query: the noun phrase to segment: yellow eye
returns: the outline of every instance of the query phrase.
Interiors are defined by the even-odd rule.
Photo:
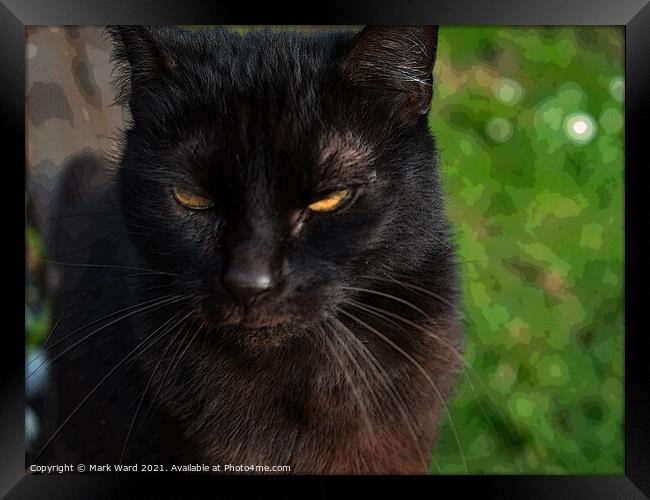
[[[191,209],[196,210],[206,209],[211,207],[215,204],[209,199],[204,197],[186,190],[179,188],[174,188],[173,193],[176,200],[182,205],[186,207]]]
[[[331,193],[328,197],[315,202],[308,206],[309,209],[316,212],[331,212],[341,207],[351,196],[351,189],[345,189]]]

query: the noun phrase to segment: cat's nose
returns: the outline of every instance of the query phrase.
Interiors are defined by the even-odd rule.
[[[232,294],[237,301],[243,306],[248,307],[258,298],[260,298],[272,290],[278,285],[279,277],[270,267],[261,265],[245,268],[235,268],[231,267],[227,270],[222,279],[223,284]]]
[[[278,247],[279,236],[273,224],[262,218],[258,218],[249,227],[243,223],[237,225],[231,224],[224,234],[224,266],[221,278],[222,284],[239,304],[247,308],[257,300],[267,299],[274,295],[274,291],[279,290],[285,276],[286,264],[283,253]]]

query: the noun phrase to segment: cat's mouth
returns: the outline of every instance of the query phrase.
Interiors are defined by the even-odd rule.
[[[319,307],[308,310],[296,306],[292,308],[290,304],[284,304],[284,308],[278,304],[257,306],[246,309],[239,306],[224,304],[218,306],[205,304],[202,315],[205,322],[214,327],[227,326],[247,330],[269,330],[288,329],[307,324],[320,319],[321,311]]]
[[[278,314],[272,315],[261,314],[249,311],[244,315],[239,323],[239,326],[249,329],[260,329],[279,326],[285,324],[290,324],[294,320],[292,316],[284,314],[276,315]]]
[[[272,328],[276,328],[285,325],[290,325],[296,322],[294,315],[285,312],[275,311],[269,311],[259,308],[255,308],[245,309],[240,307],[222,308],[211,308],[205,309],[203,314],[206,322],[215,326],[232,326],[252,330],[258,330]]]
[[[232,327],[249,330],[284,330],[304,327],[310,324],[321,321],[331,301],[322,299],[330,295],[319,289],[318,293],[305,292],[278,300],[259,301],[248,307],[244,307],[222,295],[206,297],[202,306],[202,315],[205,322],[214,327]]]

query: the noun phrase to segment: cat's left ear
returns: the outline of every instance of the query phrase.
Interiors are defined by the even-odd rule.
[[[129,103],[133,109],[138,97],[139,92],[145,89],[152,90],[174,79],[177,73],[176,49],[173,45],[177,28],[162,26],[148,26],[128,25],[126,26],[108,26],[104,29],[113,42],[112,60],[117,64],[118,72],[117,84],[118,100],[121,104]]]
[[[438,26],[367,26],[355,38],[351,49],[343,60],[342,69],[344,77],[359,87],[385,91],[392,94],[400,112],[412,116],[427,113],[430,108],[433,90],[433,78],[432,73],[437,49],[438,33]]]

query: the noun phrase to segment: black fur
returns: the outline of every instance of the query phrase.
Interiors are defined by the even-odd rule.
[[[116,199],[135,257],[132,266],[170,273],[154,278],[162,288],[141,292],[150,282],[135,277],[123,297],[128,305],[170,293],[185,296],[174,304],[137,315],[110,334],[110,344],[123,346],[124,355],[140,343],[147,348],[136,362],[138,376],[121,386],[138,387],[136,401],[116,407],[113,422],[91,432],[95,441],[102,432],[120,442],[85,450],[64,431],[60,437],[78,462],[118,461],[134,414],[139,413],[126,450],[126,462],[234,464],[292,465],[292,472],[426,472],[439,418],[459,367],[458,278],[438,177],[436,148],[427,123],[438,30],[432,27],[370,27],[360,32],[313,34],[255,31],[242,36],[224,29],[188,31],[176,27],[108,27],[115,46],[118,100],[132,112],[115,178]],[[241,306],[224,283],[224,274],[245,256],[248,267],[269,266],[277,275],[279,284],[248,307]],[[339,212],[310,214],[307,205],[340,188],[354,188],[353,200]],[[191,211],[174,200],[172,187],[182,187],[215,201],[208,210]],[[169,332],[160,326],[183,319]],[[59,423],[74,408],[59,412]],[[136,403],[147,386],[143,405]]]

